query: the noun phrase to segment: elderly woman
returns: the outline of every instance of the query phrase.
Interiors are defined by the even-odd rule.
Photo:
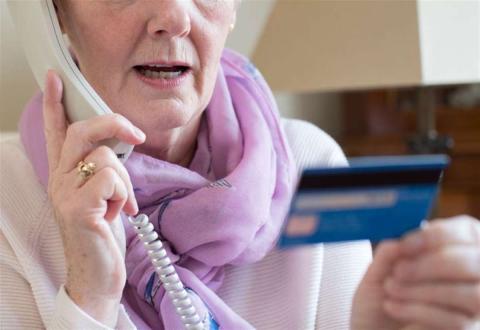
[[[147,213],[166,244],[168,252],[202,319],[209,322],[211,329],[304,329],[308,328],[335,329],[478,329],[480,313],[480,224],[467,216],[434,223],[399,240],[381,243],[369,267],[370,250],[366,242],[315,247],[282,252],[272,250],[295,187],[297,169],[312,165],[335,166],[346,163],[338,146],[318,129],[304,122],[279,119],[269,88],[251,64],[242,57],[224,48],[225,41],[235,22],[236,1],[195,0],[142,1],[85,1],[63,0],[56,3],[61,26],[69,38],[79,69],[115,113],[68,125],[62,103],[62,82],[54,72],[47,74],[45,94],[34,97],[25,110],[20,124],[21,141],[11,140],[2,144],[1,310],[2,328],[157,329],[181,329],[181,323],[141,244],[125,221],[125,214]],[[110,149],[96,143],[110,137],[137,146],[124,167]],[[77,164],[81,161],[96,164],[90,177],[79,176]]]

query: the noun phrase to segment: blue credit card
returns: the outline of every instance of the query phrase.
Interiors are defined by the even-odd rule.
[[[297,192],[293,199],[288,217],[278,243],[281,248],[307,244],[356,240],[365,240],[378,241],[390,238],[398,238],[408,231],[418,228],[423,220],[427,218],[436,198],[439,184],[443,171],[448,165],[450,161],[449,157],[444,155],[424,155],[416,156],[365,157],[349,159],[349,167],[325,168],[313,168],[304,170],[298,185]]]

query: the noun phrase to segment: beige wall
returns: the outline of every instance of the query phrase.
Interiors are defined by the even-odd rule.
[[[286,117],[300,118],[314,123],[329,133],[335,136],[340,132],[341,117],[340,108],[340,99],[338,94],[334,93],[310,93],[299,94],[284,92],[274,92],[281,114]],[[275,4],[276,0],[243,0],[242,4],[239,10],[237,22],[235,29],[227,42],[227,46],[233,48],[250,57],[254,52],[256,46],[261,37],[262,32],[267,23],[267,19],[271,13]]]
[[[20,46],[15,37],[15,33],[4,1],[0,0],[1,26],[0,55],[0,71],[1,75],[0,92],[0,130],[5,131],[16,130],[18,118],[25,104],[37,88]],[[327,131],[334,134],[338,131],[338,97],[333,94],[319,94],[297,95],[286,93],[275,93],[281,112],[284,116],[302,118],[314,122]],[[239,10],[236,27],[227,42],[227,46],[237,50],[248,56],[252,54],[267,19],[276,0],[244,0]]]

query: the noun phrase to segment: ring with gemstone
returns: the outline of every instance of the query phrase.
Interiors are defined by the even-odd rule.
[[[92,162],[88,162],[88,163],[84,161],[80,161],[77,165],[77,170],[80,175],[83,179],[87,179],[93,175],[95,171],[96,167],[96,164]]]

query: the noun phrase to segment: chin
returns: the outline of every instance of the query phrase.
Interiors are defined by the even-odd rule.
[[[187,126],[196,118],[200,115],[200,112],[177,102],[174,104],[165,104],[163,101],[162,104],[153,107],[143,108],[148,109],[145,113],[141,121],[146,127],[150,127],[153,129],[164,131]]]

